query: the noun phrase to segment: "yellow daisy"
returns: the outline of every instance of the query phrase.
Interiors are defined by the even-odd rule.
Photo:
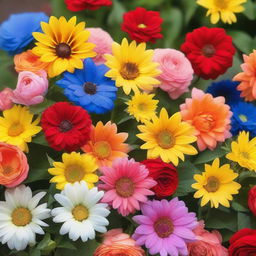
[[[57,18],[53,16],[50,16],[49,23],[41,22],[41,26],[44,33],[36,32],[33,33],[34,38],[38,41],[32,51],[35,55],[40,56],[40,61],[49,63],[48,73],[49,77],[53,77],[58,75],[65,71],[74,72],[75,68],[79,69],[83,69],[83,64],[82,59],[90,57],[93,57],[97,54],[92,50],[95,46],[93,43],[87,42],[90,34],[89,30],[85,30],[85,22],[81,22],[76,25],[76,16],[72,17],[68,22],[64,17]]]
[[[49,173],[55,176],[49,181],[52,183],[57,183],[56,186],[57,189],[63,190],[66,184],[70,183],[72,184],[76,182],[85,181],[90,189],[94,187],[94,183],[98,182],[98,176],[94,173],[97,169],[96,163],[93,157],[89,155],[73,152],[69,154],[65,152],[62,156],[62,162],[54,162],[53,164],[54,168],[47,169]]]
[[[198,0],[197,3],[207,9],[208,9],[206,16],[207,14],[207,16],[211,15],[210,19],[212,24],[216,24],[219,20],[220,19],[225,23],[231,24],[237,21],[236,17],[234,13],[239,13],[244,11],[244,7],[240,4],[242,4],[248,1],[246,0]]]
[[[146,91],[151,91],[154,85],[161,83],[155,78],[160,74],[160,70],[157,69],[158,64],[155,62],[153,62],[153,50],[146,50],[146,43],[141,43],[137,45],[135,41],[131,41],[130,45],[125,37],[122,41],[121,45],[115,42],[112,45],[113,55],[107,54],[105,55],[106,61],[105,65],[111,69],[104,75],[116,81],[116,87],[123,87],[124,92],[128,95],[132,89],[136,94],[139,90],[137,89],[139,88]]]
[[[23,151],[28,152],[28,148],[27,143],[31,142],[33,136],[41,131],[41,127],[36,125],[40,122],[39,118],[33,121],[33,114],[31,114],[28,108],[16,105],[15,105],[10,109],[3,111],[3,117],[0,117],[0,142],[4,142],[13,145],[17,146]]]
[[[197,150],[193,146],[188,144],[195,142],[197,138],[194,135],[195,132],[193,127],[189,124],[185,122],[181,121],[181,116],[180,111],[176,113],[169,118],[168,114],[165,108],[162,108],[161,112],[159,117],[153,117],[152,121],[145,121],[145,125],[139,125],[138,128],[142,133],[136,135],[146,143],[141,146],[141,149],[148,149],[148,158],[154,159],[160,157],[163,161],[168,163],[171,162],[177,166],[179,161],[179,158],[184,161],[184,154],[193,155],[197,154]]]
[[[230,203],[229,200],[233,200],[232,194],[238,194],[238,191],[242,186],[233,180],[239,176],[231,169],[229,164],[227,164],[220,166],[219,158],[216,158],[211,165],[205,164],[205,172],[200,175],[198,174],[194,175],[194,179],[198,182],[191,185],[193,186],[191,187],[197,190],[197,191],[194,195],[195,198],[202,198],[201,202],[201,206],[205,205],[210,201],[212,207],[218,208],[220,204],[226,207],[230,207]]]
[[[241,131],[238,137],[238,138],[237,142],[233,141],[231,144],[231,149],[232,151],[226,155],[226,158],[232,161],[237,162],[240,166],[248,169],[252,171],[256,171],[256,137],[251,140],[249,138],[249,132]]]
[[[127,112],[131,115],[135,117],[135,119],[139,122],[143,122],[143,124],[145,120],[151,120],[154,116],[155,118],[156,107],[157,109],[158,100],[155,100],[152,98],[156,95],[152,94],[140,93],[136,93],[126,104],[128,105]]]

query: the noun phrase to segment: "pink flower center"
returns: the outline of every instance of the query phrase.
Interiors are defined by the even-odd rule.
[[[123,78],[127,80],[132,80],[136,79],[139,75],[139,71],[138,67],[136,63],[126,62],[128,63],[123,64],[123,66],[121,68],[120,73]]]
[[[210,58],[211,57],[215,54],[216,51],[213,45],[211,44],[206,44],[202,49],[202,51],[203,55]]]
[[[194,119],[193,123],[196,128],[201,131],[206,132],[210,131],[214,125],[215,123],[214,119],[211,114],[203,114],[196,116]]]
[[[32,79],[30,78],[26,78],[22,81],[24,81],[25,85],[27,85],[31,83],[32,81]]]
[[[73,126],[71,122],[68,120],[64,120],[60,123],[59,127],[60,131],[64,133],[69,131],[71,130]]]
[[[130,178],[124,177],[118,180],[115,185],[116,191],[117,194],[121,197],[127,198],[133,195],[134,193],[134,185],[133,181]]]
[[[71,53],[71,49],[69,45],[65,43],[61,43],[57,45],[55,49],[57,56],[61,58],[66,58],[70,57]]]
[[[158,236],[162,238],[166,238],[170,236],[173,232],[174,228],[173,226],[173,222],[167,217],[160,217],[154,224],[154,229]]]

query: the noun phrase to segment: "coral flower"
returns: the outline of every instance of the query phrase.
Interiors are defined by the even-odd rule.
[[[241,97],[245,98],[246,101],[252,101],[256,99],[256,50],[255,50],[248,56],[244,54],[243,56],[244,62],[241,66],[243,72],[240,73],[236,75],[232,80],[237,81],[242,82],[238,85],[237,89],[242,92],[241,93]]]
[[[135,210],[140,210],[140,203],[147,202],[147,196],[155,194],[150,189],[157,184],[151,177],[148,177],[149,173],[145,166],[139,163],[134,161],[134,159],[123,158],[119,158],[113,161],[112,167],[103,167],[100,169],[104,175],[99,178],[103,183],[98,186],[101,189],[105,191],[104,198],[103,196],[102,202],[110,204],[113,208],[118,210],[121,215],[126,216],[131,213],[135,213]]]
[[[183,120],[189,123],[196,129],[197,143],[198,147],[200,151],[204,150],[208,148],[212,150],[217,146],[217,142],[224,142],[226,138],[232,137],[230,131],[231,126],[230,125],[232,113],[229,106],[225,104],[225,100],[224,97],[218,97],[214,98],[211,94],[205,93],[199,89],[193,88],[192,93],[192,98],[188,98],[185,103],[180,106],[182,116]]]
[[[0,92],[0,111],[2,111],[12,108],[13,104],[12,98],[13,96],[13,90],[9,88],[5,88],[1,91]]]
[[[83,151],[92,156],[96,159],[98,166],[110,166],[113,160],[119,157],[124,157],[128,155],[126,154],[129,150],[128,144],[124,143],[128,136],[128,133],[117,133],[117,127],[115,123],[107,122],[104,126],[101,121],[96,124],[97,125],[92,127],[90,134],[89,140],[82,148]]]
[[[26,156],[19,148],[5,143],[0,143],[0,184],[5,186],[8,187],[14,187],[18,185],[22,182],[27,178],[29,168]]]

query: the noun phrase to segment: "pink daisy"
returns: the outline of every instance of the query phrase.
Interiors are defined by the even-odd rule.
[[[192,230],[198,225],[195,213],[189,213],[188,209],[183,201],[179,201],[177,197],[169,201],[165,200],[157,201],[158,200],[148,201],[140,206],[143,215],[138,215],[133,217],[133,220],[139,224],[135,231],[134,235],[132,236],[136,241],[137,245],[145,245],[149,249],[149,253],[153,255],[158,253],[162,256],[169,256],[167,255],[176,256],[184,256],[188,255],[188,252],[186,243],[197,240]]]
[[[104,202],[110,204],[113,208],[118,210],[121,215],[126,216],[130,213],[132,213],[136,210],[140,210],[140,203],[146,202],[149,195],[154,195],[154,192],[149,189],[153,187],[157,184],[152,178],[148,177],[149,173],[145,166],[137,162],[133,159],[123,158],[118,158],[113,162],[112,167],[103,167],[100,169],[104,175],[99,178],[104,183],[99,185],[99,188],[106,191],[102,200]]]

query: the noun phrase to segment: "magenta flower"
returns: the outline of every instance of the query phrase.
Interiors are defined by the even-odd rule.
[[[143,203],[147,201],[147,196],[154,195],[154,192],[149,189],[153,187],[157,184],[152,178],[148,177],[149,173],[145,166],[137,162],[133,159],[123,158],[118,158],[113,162],[112,167],[103,167],[100,169],[104,175],[99,178],[104,183],[97,186],[101,189],[105,191],[104,198],[103,196],[102,202],[107,203],[115,209],[117,209],[120,214],[125,216],[136,211],[134,210],[140,210],[140,204],[138,203]]]
[[[139,224],[132,238],[136,240],[137,245],[145,245],[149,249],[149,253],[153,255],[158,253],[162,256],[184,256],[188,255],[188,252],[186,243],[197,240],[192,230],[198,225],[195,213],[189,213],[188,209],[183,201],[179,201],[177,197],[169,201],[165,200],[157,201],[158,200],[148,201],[140,206],[143,215],[138,215],[133,217],[134,221]]]

